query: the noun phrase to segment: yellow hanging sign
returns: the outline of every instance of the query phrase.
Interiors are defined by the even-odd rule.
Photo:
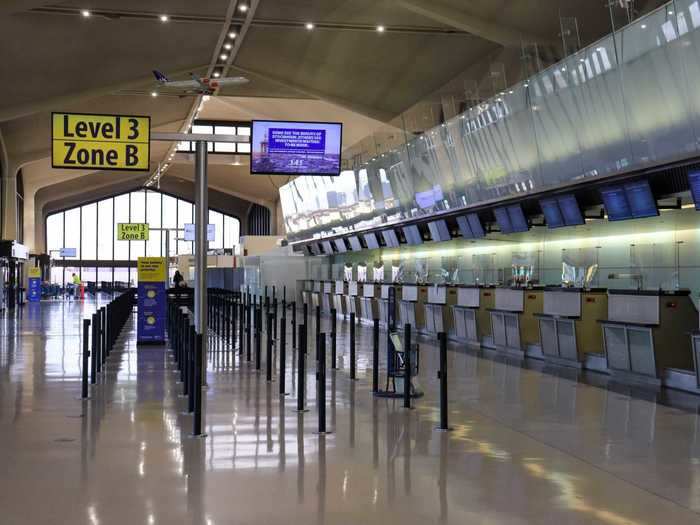
[[[128,241],[149,241],[149,225],[146,223],[118,223],[117,228],[117,240]]]
[[[161,257],[139,257],[137,260],[137,264],[138,278],[139,282],[165,282],[166,278],[166,259]]]
[[[144,116],[109,115],[69,113],[52,113],[52,167],[74,169],[96,169],[138,171],[148,171],[150,162],[150,117]]]

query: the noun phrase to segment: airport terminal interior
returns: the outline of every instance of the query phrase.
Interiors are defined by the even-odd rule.
[[[4,0],[0,5],[0,519],[2,525],[79,524],[260,524],[582,524],[631,525],[700,523],[700,76],[700,0],[53,0]]]

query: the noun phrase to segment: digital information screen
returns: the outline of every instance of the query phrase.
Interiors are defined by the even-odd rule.
[[[509,234],[513,232],[513,228],[510,219],[507,209],[503,207],[499,208],[494,208],[494,214],[501,233],[505,234]]]
[[[332,254],[333,252],[332,246],[330,241],[323,241],[322,244],[323,250],[326,255]]]
[[[455,219],[457,220],[458,227],[463,238],[470,239],[474,238],[467,216],[459,216]]]
[[[335,246],[338,253],[344,253],[347,251],[347,247],[344,241],[344,239],[336,239],[333,241]]]
[[[342,138],[342,123],[292,122],[253,120],[252,125],[251,150],[251,174],[280,175],[307,175],[336,176],[340,174],[340,169]]]
[[[631,212],[634,218],[642,218],[658,216],[659,211],[648,181],[636,181],[638,182],[628,183],[624,187]]]
[[[348,238],[350,245],[352,251],[361,251],[362,249],[361,243],[359,237],[355,236],[352,236]]]
[[[467,214],[467,218],[472,235],[473,238],[481,238],[485,237],[485,231],[477,213],[473,213],[468,215]]]
[[[374,233],[369,233],[364,235],[365,242],[366,244],[368,249],[376,249],[380,248],[379,241],[378,243],[377,235]]]
[[[540,205],[548,228],[552,229],[564,227],[566,224],[562,214],[558,200],[554,198],[546,199],[540,200]]]
[[[608,220],[613,221],[625,220],[634,218],[628,201],[626,193],[624,188],[620,186],[615,187],[608,187],[600,190],[601,195],[606,212],[608,216]]]
[[[691,192],[692,197],[695,204],[695,209],[700,211],[700,171],[693,171],[688,173],[688,180]]]
[[[422,244],[423,240],[419,230],[416,225],[410,225],[402,228],[407,244],[413,246]]]
[[[430,233],[432,241],[447,241],[451,240],[451,236],[447,224],[445,220],[440,220],[427,223]]]
[[[398,238],[394,230],[385,230],[381,232],[385,242],[386,247],[391,248],[399,248],[399,243]]]
[[[512,232],[527,232],[529,229],[529,225],[524,213],[521,205],[512,205],[507,208],[508,216],[510,221]]]
[[[585,219],[581,211],[581,209],[575,196],[573,195],[565,195],[558,198],[559,207],[565,223],[568,226],[577,226],[585,224]]]

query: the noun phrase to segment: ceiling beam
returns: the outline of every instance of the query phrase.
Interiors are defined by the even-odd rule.
[[[428,2],[416,0],[394,0],[399,6],[415,14],[423,16],[432,20],[472,34],[505,47],[519,47],[522,41],[552,46],[553,42],[536,35],[509,28],[500,23],[493,23],[485,20],[447,4],[442,0],[432,0]]]

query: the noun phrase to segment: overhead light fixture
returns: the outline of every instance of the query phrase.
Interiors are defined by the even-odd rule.
[[[248,5],[246,4],[240,4],[238,7],[239,11],[244,12],[244,13],[248,11]]]
[[[164,14],[159,16],[160,21],[165,23],[169,21],[169,16]]]
[[[221,60],[227,60],[228,56],[226,53],[222,53],[220,56]]]
[[[315,26],[312,22],[308,22],[305,24],[305,28],[308,30],[312,30],[316,27]]]
[[[385,28],[386,29],[384,25],[378,25],[376,29],[377,31],[377,32],[381,33],[385,32]]]
[[[647,25],[645,24],[641,24],[641,29],[646,29],[647,27]]]
[[[158,95],[159,94],[155,91],[152,91],[151,94],[152,97],[157,97]]]
[[[85,9],[81,10],[81,15],[86,18],[91,16],[91,12],[89,10]]]
[[[228,33],[228,37],[231,39],[235,39],[237,37],[237,33],[234,31],[232,31]]]
[[[227,43],[223,45],[226,50],[231,50],[232,48],[232,44],[228,43]]]
[[[215,78],[219,78],[221,74],[219,71],[215,71],[213,74],[213,75]]]

